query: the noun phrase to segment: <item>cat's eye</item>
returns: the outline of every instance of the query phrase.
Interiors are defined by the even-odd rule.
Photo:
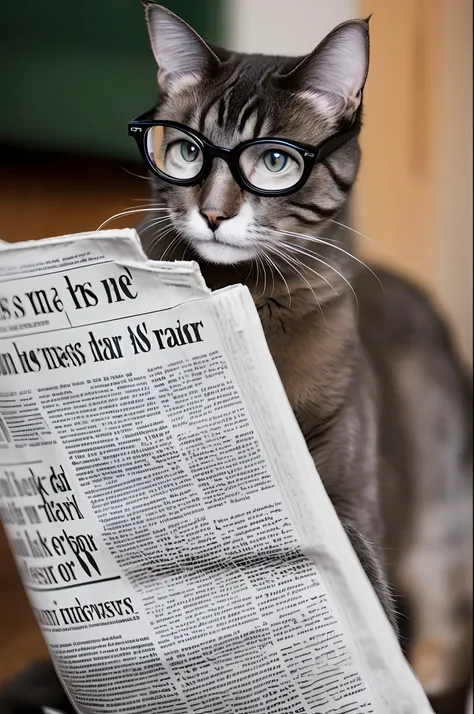
[[[180,141],[180,149],[181,155],[184,160],[188,162],[192,162],[197,160],[199,156],[200,151],[199,147],[195,144],[189,141]]]
[[[149,159],[159,172],[164,175],[176,180],[192,180],[201,172],[203,164],[203,153],[191,134],[173,127],[155,126],[148,130],[147,139],[147,152]]]
[[[249,146],[242,151],[239,160],[239,164],[243,174],[250,185],[260,190],[271,191],[284,190],[299,183],[304,171],[304,163],[299,153],[295,150],[286,147],[282,150],[281,145],[261,142]]]
[[[267,150],[262,157],[266,167],[270,171],[275,172],[279,172],[283,170],[291,160],[287,154],[283,152],[272,150]]]

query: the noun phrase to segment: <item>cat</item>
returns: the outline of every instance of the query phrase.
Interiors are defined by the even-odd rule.
[[[361,158],[357,134],[314,166],[305,184],[292,195],[257,196],[238,184],[228,165],[218,157],[202,183],[192,186],[178,186],[153,176],[153,200],[149,220],[140,229],[144,249],[153,259],[196,259],[208,284],[213,289],[238,282],[246,284],[253,295],[274,361],[308,446],[333,505],[392,623],[395,619],[388,581],[409,599],[413,629],[411,661],[429,694],[451,688],[469,667],[468,626],[463,612],[470,607],[472,449],[470,439],[471,387],[444,324],[425,295],[405,281],[387,271],[366,269],[354,254],[354,232],[349,231],[350,198]],[[175,121],[201,133],[213,145],[229,149],[257,137],[275,137],[314,146],[360,122],[363,91],[369,68],[369,19],[348,21],[334,29],[308,56],[297,58],[240,54],[209,45],[183,21],[159,6],[145,3],[151,45],[157,62],[160,100],[153,119]]]
[[[196,185],[180,186],[152,177],[152,199],[147,220],[138,228],[144,248],[151,259],[197,259],[208,285],[214,289],[239,282],[247,285],[257,306],[268,344],[295,414],[329,496],[353,546],[395,629],[396,617],[389,582],[399,588],[408,599],[413,617],[412,662],[429,694],[451,689],[468,669],[471,555],[469,499],[471,491],[470,384],[456,355],[448,331],[425,295],[402,279],[383,270],[364,267],[354,253],[354,233],[348,227],[351,193],[361,160],[357,134],[314,165],[304,185],[293,194],[264,196],[244,190],[223,160],[215,159],[206,178]],[[240,54],[209,45],[181,19],[158,5],[144,2],[152,48],[158,64],[159,103],[153,118],[174,121],[198,131],[215,146],[229,149],[247,140],[269,136],[316,147],[329,138],[353,127],[360,129],[363,91],[369,67],[369,20],[353,20],[336,27],[308,56],[295,58]],[[19,690],[32,709],[11,707],[8,712],[37,711],[27,693],[29,674],[10,684],[9,702],[16,702]],[[43,703],[66,709],[58,682],[53,681]],[[269,159],[282,163],[282,151]],[[190,159],[193,146],[183,146]]]

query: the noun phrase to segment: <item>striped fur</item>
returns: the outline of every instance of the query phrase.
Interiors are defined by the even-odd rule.
[[[305,187],[289,197],[263,198],[248,194],[236,185],[226,165],[217,161],[202,187],[176,188],[153,179],[154,200],[166,206],[171,221],[159,237],[148,223],[141,230],[143,244],[151,257],[198,259],[208,284],[215,288],[238,282],[246,283],[254,296],[270,348],[287,393],[329,495],[363,565],[393,623],[394,615],[383,567],[407,597],[413,613],[413,662],[428,691],[439,694],[455,685],[466,671],[472,593],[467,584],[472,573],[471,514],[466,504],[472,491],[472,453],[468,434],[469,388],[444,326],[425,297],[402,280],[382,271],[374,277],[353,254],[352,232],[346,228],[349,200],[360,162],[360,148],[356,137],[316,166]],[[158,6],[147,6],[153,48],[170,81],[161,85],[162,97],[155,117],[176,120],[197,129],[218,146],[232,147],[244,140],[265,136],[280,137],[316,145],[348,124],[360,103],[368,68],[369,46],[367,22],[358,20],[340,25],[306,58],[238,54],[206,45],[183,22]],[[159,36],[168,32],[179,39],[181,49],[190,40],[194,51],[192,72],[188,74],[174,48],[163,53]],[[213,234],[198,213],[210,209],[230,217]]]
[[[264,136],[271,136],[317,145],[349,122],[344,116],[334,118],[317,111],[317,99],[312,100],[298,92],[281,88],[275,78],[295,63],[283,58],[232,54],[222,66],[216,76],[165,97],[157,111],[156,118],[171,118],[186,124],[202,133],[214,144],[230,148],[243,141]],[[315,168],[306,185],[296,194],[271,200],[237,191],[235,183],[227,167],[217,161],[204,186],[193,188],[171,188],[156,181],[157,193],[163,196],[175,227],[183,233],[185,241],[200,252],[193,240],[207,227],[197,220],[197,211],[211,208],[234,216],[246,204],[252,214],[252,221],[246,225],[245,232],[231,221],[223,225],[225,239],[236,237],[238,244],[244,243],[249,249],[245,259],[268,253],[272,256],[272,242],[278,250],[279,238],[271,231],[288,230],[306,232],[309,225],[314,233],[324,227],[320,224],[339,213],[345,204],[357,174],[360,154],[357,140],[353,140]],[[212,262],[221,262],[218,246],[214,245],[201,257]],[[328,280],[331,270],[323,266],[321,271]],[[240,256],[237,250],[234,259],[226,262],[240,262]],[[302,248],[307,248],[307,242],[294,240]]]
[[[220,161],[201,188],[176,188],[153,179],[153,200],[166,215],[157,225],[154,211],[140,229],[144,247],[152,258],[193,258],[199,261],[208,285],[215,288],[239,282],[247,284],[255,299],[271,352],[308,446],[341,521],[390,619],[396,623],[386,575],[403,590],[412,611],[412,660],[426,688],[433,694],[452,689],[467,674],[470,658],[469,644],[472,603],[472,428],[472,390],[459,363],[447,331],[425,296],[402,280],[384,271],[376,272],[385,289],[352,256],[352,233],[346,229],[348,201],[361,157],[356,138],[317,166],[304,189],[286,198],[259,198],[241,191]],[[270,135],[316,144],[347,124],[360,102],[368,64],[368,22],[350,22],[336,29],[306,59],[237,54],[207,45],[187,24],[157,5],[146,6],[152,44],[158,62],[161,100],[155,116],[187,123],[221,146],[230,147],[248,138]],[[59,683],[51,667],[36,667],[9,683],[0,695],[0,709],[16,714],[39,711],[40,702],[69,711]],[[231,216],[213,236],[198,212],[206,207]]]
[[[200,132],[216,145],[231,148],[244,141],[264,136],[280,138],[316,145],[350,124],[358,107],[368,68],[368,25],[364,20],[345,23],[331,33],[310,56],[297,58],[239,54],[206,45],[187,25],[167,11],[155,5],[149,5],[147,11],[152,46],[160,66],[159,75],[161,98],[155,117],[181,122]],[[203,186],[192,188],[169,187],[159,181],[155,181],[157,194],[166,203],[174,228],[180,232],[183,242],[202,259],[217,264],[236,264],[256,258],[278,260],[275,251],[280,251],[287,236],[280,236],[274,231],[328,231],[327,221],[343,209],[357,174],[360,156],[358,141],[354,139],[315,167],[306,185],[294,196],[266,199],[238,190],[227,166],[218,160]],[[236,217],[225,221],[213,236],[199,211],[218,210],[221,214]],[[321,263],[318,269],[322,276],[318,286],[341,281],[336,272]],[[347,59],[347,52],[353,55],[354,71],[348,70],[340,62]],[[341,252],[339,262],[350,274],[351,266]],[[304,250],[308,247],[307,241],[294,238],[293,242]],[[335,77],[334,86],[327,87],[327,75]],[[183,57],[188,58],[189,70],[183,68]],[[308,263],[307,258],[300,253],[297,259]],[[286,275],[288,265],[282,268]]]

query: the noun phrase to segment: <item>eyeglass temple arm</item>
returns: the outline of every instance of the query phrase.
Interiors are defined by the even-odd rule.
[[[317,161],[321,161],[350,140],[359,134],[362,126],[362,100],[350,128],[339,133],[329,138],[320,148],[317,157]]]

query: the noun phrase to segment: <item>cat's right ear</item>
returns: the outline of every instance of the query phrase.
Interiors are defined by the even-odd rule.
[[[162,6],[149,2],[143,2],[146,10],[146,16],[151,43],[154,55],[159,67],[158,76],[158,82],[161,90],[167,93],[174,91],[185,83],[196,82],[205,74],[216,68],[219,64],[219,60],[215,54],[200,36],[183,20]]]
[[[313,102],[316,107],[336,121],[343,116],[353,116],[362,101],[362,94],[368,73],[370,48],[369,35],[369,18],[362,20],[352,20],[342,23],[326,36],[313,52],[308,55],[288,74],[277,77],[277,81],[288,89],[302,93]]]

